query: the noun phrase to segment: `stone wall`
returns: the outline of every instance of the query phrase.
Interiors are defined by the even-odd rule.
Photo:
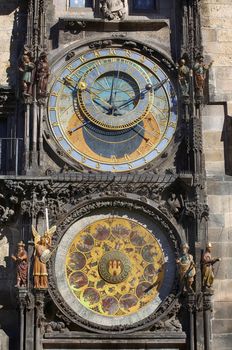
[[[19,58],[22,52],[25,41],[25,33],[27,25],[27,10],[26,6],[27,2],[20,1],[14,0],[1,0],[0,3],[0,85],[9,85],[13,88],[16,84],[16,81],[18,76],[18,72]]]
[[[232,271],[231,267],[232,261],[232,188],[231,167],[231,147],[232,99],[232,26],[231,18],[232,14],[231,0],[203,0],[201,3],[201,18],[204,52],[207,61],[214,60],[213,66],[210,72],[210,87],[209,91],[211,104],[204,109],[203,114],[203,140],[206,165],[208,202],[210,209],[209,232],[209,240],[213,242],[214,251],[213,256],[222,256],[222,261],[215,265],[215,275],[216,277],[214,285],[215,292],[214,301],[214,312],[212,324],[213,333],[212,338],[213,350],[220,349],[220,350],[231,349],[232,339]]]
[[[7,73],[7,69],[9,68],[10,64],[10,48],[11,40],[10,40],[12,32],[14,19],[14,12],[13,12],[8,15],[0,15],[0,36],[1,40],[0,51],[0,84],[5,85],[7,85],[8,80]]]
[[[228,107],[228,113],[232,116],[232,24],[231,19],[232,13],[231,0],[203,0],[201,3],[201,20],[203,39],[205,57],[210,56],[214,61],[210,78],[210,93],[211,101],[227,101]]]

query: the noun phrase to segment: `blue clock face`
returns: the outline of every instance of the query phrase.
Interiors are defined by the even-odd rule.
[[[177,121],[177,100],[174,88],[167,75],[155,62],[136,51],[116,47],[88,51],[79,56],[75,56],[72,61],[62,67],[59,71],[55,70],[49,99],[48,110],[49,121],[54,137],[69,158],[86,166],[99,171],[124,172],[142,167],[156,158],[164,151],[172,139],[176,129]]]
[[[83,112],[87,118],[97,125],[103,128],[113,130],[118,130],[128,128],[134,126],[146,116],[149,111],[154,95],[150,88],[150,80],[145,71],[139,65],[124,58],[116,57],[113,62],[108,59],[101,59],[101,66],[95,65],[85,74],[79,83],[80,88],[78,92],[78,100]]]

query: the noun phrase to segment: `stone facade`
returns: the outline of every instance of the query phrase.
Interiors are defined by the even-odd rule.
[[[0,324],[3,329],[0,334],[0,350],[29,350],[36,349],[59,348],[72,346],[101,349],[103,345],[114,348],[157,349],[187,349],[196,350],[195,345],[202,350],[231,349],[232,339],[232,274],[231,270],[232,254],[232,160],[231,156],[232,146],[231,138],[232,126],[232,67],[231,0],[213,0],[189,1],[189,8],[196,12],[196,18],[187,11],[187,1],[182,1],[178,6],[174,0],[157,1],[156,12],[151,14],[131,12],[132,1],[125,1],[125,20],[113,22],[104,19],[98,7],[78,10],[68,9],[68,1],[46,0],[46,20],[41,14],[40,25],[44,31],[38,32],[32,18],[33,4],[39,4],[39,11],[43,14],[44,1],[2,1],[0,8],[0,80],[2,101],[0,105],[0,121],[6,130],[1,136],[24,138],[24,152],[20,153],[18,168],[16,173],[14,147],[9,149],[14,153],[1,177],[0,285]],[[45,126],[46,112],[46,98],[39,96],[38,100],[22,99],[20,88],[18,67],[22,61],[23,46],[27,43],[35,56],[40,52],[46,51],[51,65],[83,43],[101,42],[109,40],[124,41],[151,55],[157,50],[166,69],[177,77],[175,66],[182,54],[187,55],[189,65],[193,65],[197,53],[204,53],[206,63],[214,61],[208,75],[209,83],[205,92],[209,97],[206,105],[181,103],[183,144],[177,139],[173,149],[169,150],[160,162],[131,176],[99,175],[65,163],[62,152],[55,156],[49,147],[51,136]],[[48,195],[52,222],[64,229],[71,223],[67,213],[76,211],[75,219],[107,207],[116,200],[118,206],[130,210],[140,210],[144,215],[165,218],[161,223],[171,231],[180,233],[172,236],[172,244],[180,250],[180,243],[187,240],[197,265],[196,294],[188,296],[187,300],[180,299],[182,309],[177,305],[171,310],[173,299],[172,295],[152,324],[152,316],[147,330],[140,333],[140,328],[132,335],[125,334],[121,337],[113,332],[110,339],[103,333],[97,337],[87,324],[88,336],[78,323],[65,333],[71,322],[64,316],[54,325],[39,323],[44,316],[44,299],[41,293],[27,294],[14,288],[15,280],[15,269],[10,257],[22,238],[27,244],[29,255],[33,253],[31,222],[41,231],[44,224],[43,205],[43,193]],[[202,303],[200,264],[201,254],[208,239],[213,243],[213,255],[221,257],[222,261],[215,266],[213,314],[206,295]],[[177,192],[179,202],[175,208],[170,206],[170,197],[173,192]],[[25,316],[26,330],[19,327],[19,314],[23,320],[22,311]],[[52,292],[57,297],[54,279],[50,277]],[[19,344],[20,329],[25,335],[24,342]],[[25,118],[28,118],[28,130],[22,127]],[[48,326],[53,330],[40,337]],[[198,4],[200,13],[200,27],[196,24],[198,20]],[[22,303],[19,311],[17,297]],[[57,310],[53,305],[52,318]],[[201,152],[201,141],[203,141],[203,158]],[[210,209],[209,220],[206,201]],[[30,281],[29,290],[33,289]]]
[[[203,136],[205,159],[207,178],[207,191],[208,203],[210,208],[209,229],[209,240],[213,242],[215,256],[221,256],[222,260],[215,270],[216,279],[215,284],[213,330],[213,349],[230,349],[232,340],[232,295],[231,291],[232,283],[232,278],[230,267],[232,260],[231,250],[232,248],[231,238],[232,228],[232,199],[231,195],[232,191],[231,174],[231,140],[232,91],[231,87],[232,61],[232,57],[231,52],[232,48],[231,25],[231,1],[209,1],[201,1],[201,19],[204,51],[206,56],[214,61],[209,78],[209,87],[210,105],[204,108],[203,115]]]
[[[17,1],[9,1],[7,2],[3,1],[0,7],[0,35],[1,35],[0,62],[1,66],[0,71],[0,81],[1,85],[7,85],[8,83],[8,78],[7,73],[9,69],[10,65],[10,53],[12,32],[14,24],[15,16],[15,8],[17,5]]]

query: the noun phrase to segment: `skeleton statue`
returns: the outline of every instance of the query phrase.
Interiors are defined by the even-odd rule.
[[[39,59],[37,63],[36,70],[36,76],[38,83],[38,91],[40,96],[47,96],[47,88],[49,75],[50,75],[48,62],[47,58],[47,54],[43,52],[42,54],[41,52]]]
[[[204,96],[204,92],[205,80],[207,75],[207,71],[209,70],[213,63],[213,61],[211,62],[207,65],[204,63],[204,57],[202,56],[197,56],[195,64],[193,68],[194,73],[195,83],[196,97],[202,97]]]
[[[102,0],[100,3],[102,13],[103,13],[104,18],[111,20],[124,19],[125,17],[125,0]]]
[[[52,254],[50,250],[51,248],[51,244],[52,236],[56,230],[56,226],[54,226],[49,229],[45,232],[43,236],[40,236],[36,230],[33,225],[32,227],[32,231],[34,238],[35,249],[34,264],[33,270],[34,282],[34,288],[39,289],[44,289],[48,288],[48,275],[47,270],[46,263],[49,259],[51,255]]]

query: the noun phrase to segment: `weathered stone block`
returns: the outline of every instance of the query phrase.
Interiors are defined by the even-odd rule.
[[[223,256],[221,261],[216,264],[214,269],[215,277],[215,278],[224,280],[225,279],[232,279],[232,271],[231,267],[232,263],[232,259],[231,257],[227,257],[227,258]],[[231,281],[232,283],[232,280]]]
[[[220,66],[227,66],[231,67],[232,65],[232,55],[230,54],[231,55],[226,55],[224,50],[224,53],[214,53],[213,55],[214,65],[215,67]]]
[[[232,214],[230,211],[229,213],[225,213],[225,228],[229,228],[232,227]]]
[[[223,114],[213,115],[209,116],[211,117],[205,116],[202,117],[203,127],[203,132],[216,131],[221,131],[223,130],[224,118],[225,120],[224,112]]]
[[[0,350],[9,350],[9,338],[6,334],[1,328],[0,330]]]
[[[212,194],[213,195],[222,195],[220,196],[228,195],[232,195],[232,182],[230,181],[216,181],[208,179],[207,184],[207,191],[208,195]]]
[[[225,18],[229,19],[231,16],[231,6],[229,3],[227,4],[226,5],[224,1],[222,4],[209,4],[203,3],[201,9],[202,9],[202,13],[204,13],[204,16],[209,16],[211,19],[212,20],[215,18]]]
[[[208,147],[213,148],[217,147],[218,148],[223,147],[223,145],[221,137],[221,131],[205,131],[204,133],[203,131],[204,141],[204,147]]]
[[[210,228],[208,232],[208,235],[209,241],[214,242],[227,242],[231,240],[232,240],[232,228],[226,228],[222,227],[220,228]]]
[[[231,196],[227,195],[221,196],[211,196],[211,194],[208,198],[208,203],[212,214],[213,213],[225,213],[223,214],[230,213],[232,216],[232,200]],[[232,226],[232,221],[231,223],[231,228]]]
[[[228,21],[228,19],[223,17],[216,17],[212,18],[208,16],[208,15],[203,12],[202,13],[201,21],[203,28],[206,27],[218,29],[228,29],[232,28],[232,26],[231,21]]]
[[[209,224],[209,228],[215,228],[222,229],[220,228],[224,227],[224,220],[225,222],[224,215],[222,214],[212,214],[210,215]]]
[[[215,242],[214,241],[213,246],[212,256],[217,257],[221,257],[228,258],[232,257],[232,242]],[[214,267],[217,269],[219,263],[221,262],[216,262],[218,263],[215,263]]]
[[[231,31],[227,29],[228,30],[222,29],[224,30],[218,30],[217,33],[217,40],[220,42],[227,42],[232,41],[232,35]]]
[[[206,170],[206,172],[208,175],[213,174],[224,174],[225,172],[225,168],[224,161],[217,161],[212,162],[205,162]]]
[[[232,307],[232,302],[225,302],[221,301],[223,302],[214,302],[214,319],[218,319],[216,320],[223,319],[230,319],[232,317],[231,313]]]
[[[230,67],[226,67],[219,66],[215,67],[214,66],[213,70],[215,74],[215,78],[218,79],[232,79],[232,71]]]
[[[226,319],[228,320],[223,319],[225,320],[213,320],[212,323],[212,329],[214,334],[228,333],[232,333],[232,324],[231,319]]]
[[[216,117],[220,115],[224,115],[224,111],[223,106],[219,105],[208,105],[206,106],[205,106],[202,112],[202,116],[203,118],[207,117],[211,118],[211,116],[212,116]]]
[[[216,82],[216,89],[225,91],[229,91],[229,92],[231,91],[232,81],[231,79],[217,79]]]
[[[205,53],[211,54],[211,55],[215,53],[223,54],[227,53],[228,55],[231,54],[232,54],[232,47],[230,41],[229,43],[215,42],[207,42],[207,44],[205,46]]]
[[[217,39],[217,31],[215,29],[203,28],[202,33],[203,41],[206,42],[215,42]]]
[[[223,334],[221,335],[217,335],[213,337],[213,342],[212,344],[213,350],[231,350],[232,338],[232,334]]]
[[[205,156],[205,159],[208,159],[206,160],[210,162],[217,161],[215,162],[219,161],[223,161],[224,163],[224,153],[222,149],[217,149],[213,150],[209,148],[206,148],[204,152]]]
[[[225,279],[220,280],[216,278],[214,282],[214,286],[213,287],[215,291],[214,297],[214,301],[232,302],[232,280]]]

